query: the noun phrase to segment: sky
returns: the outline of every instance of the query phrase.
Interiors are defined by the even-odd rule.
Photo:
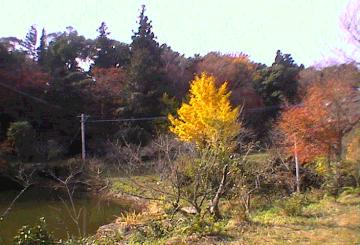
[[[296,62],[308,66],[317,64],[325,60],[337,59],[337,49],[348,49],[348,44],[343,31],[340,26],[340,17],[350,1],[354,2],[360,0],[145,0],[26,0],[0,0],[1,20],[0,37],[13,36],[23,38],[31,25],[35,24],[41,34],[42,27],[46,29],[47,33],[62,31],[68,26],[73,26],[80,34],[88,38],[95,38],[97,34],[96,30],[102,21],[106,22],[111,33],[111,38],[127,43],[131,42],[132,30],[136,30],[137,26],[136,22],[141,4],[146,4],[146,14],[152,22],[154,32],[160,44],[167,43],[172,49],[189,57],[198,54],[204,55],[211,51],[234,54],[243,52],[249,55],[251,60],[271,65],[274,59],[276,50],[280,49],[284,53],[290,53]]]

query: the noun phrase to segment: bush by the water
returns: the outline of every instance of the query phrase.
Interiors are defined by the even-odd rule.
[[[35,135],[35,131],[29,122],[25,121],[18,121],[20,122],[15,122],[11,124],[7,132],[7,136],[9,141],[11,142],[15,149],[18,156],[21,160],[23,160],[27,161],[34,157],[34,147]]]
[[[33,226],[23,226],[18,232],[14,239],[15,244],[20,245],[51,245],[55,243],[54,239],[52,235],[47,229],[46,222],[44,218],[40,218],[39,223]]]

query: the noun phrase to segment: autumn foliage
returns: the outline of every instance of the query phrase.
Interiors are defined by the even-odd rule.
[[[288,108],[282,114],[278,124],[279,129],[284,133],[284,144],[287,152],[292,153],[296,150],[299,158],[302,163],[310,162],[320,155],[326,157],[330,160],[339,158],[342,151],[342,138],[351,125],[352,120],[351,115],[351,101],[353,94],[353,90],[350,85],[338,80],[327,80],[327,81],[315,83],[309,86],[303,100],[302,104]]]
[[[196,69],[198,73],[205,72],[212,75],[216,78],[218,83],[222,82],[223,79],[229,82],[229,88],[233,89],[240,86],[243,86],[254,78],[257,65],[252,62],[246,54],[232,55],[224,55],[216,52],[212,52],[203,57],[203,58],[197,65],[197,69]]]
[[[238,135],[241,125],[238,121],[239,113],[239,108],[232,108],[229,99],[230,93],[227,89],[227,82],[223,83],[218,89],[216,86],[216,81],[214,77],[203,72],[200,76],[196,76],[194,80],[191,82],[190,93],[190,98],[188,103],[183,103],[177,112],[179,116],[175,117],[169,114],[169,119],[171,123],[170,130],[178,136],[183,141],[190,142],[194,142],[198,147],[202,147],[206,145],[210,145],[215,147],[219,147],[224,150],[229,150],[232,146],[233,139]]]
[[[230,98],[231,102],[235,105],[243,104],[245,108],[247,108],[262,106],[262,98],[256,94],[251,84],[256,75],[257,65],[249,59],[248,55],[244,54],[239,54],[229,55],[212,52],[203,57],[203,59],[197,64],[196,71],[198,74],[205,72],[215,77],[217,82],[216,86],[220,86],[223,81],[228,81],[228,89],[232,91]]]

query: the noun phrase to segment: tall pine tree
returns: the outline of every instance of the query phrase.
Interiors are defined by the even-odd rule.
[[[40,66],[44,66],[46,61],[47,43],[47,37],[44,27],[42,30],[42,34],[41,34],[39,47],[37,49],[37,61]]]
[[[122,67],[128,64],[129,60],[129,45],[119,42],[108,37],[110,33],[107,26],[105,22],[102,22],[100,26],[97,30],[99,34],[95,41],[95,46],[94,44],[95,51],[92,58],[94,61],[93,67],[103,68],[107,68]]]
[[[161,58],[161,49],[152,30],[151,22],[145,14],[145,7],[143,4],[138,21],[139,26],[137,31],[132,35],[132,42],[130,45],[130,51],[131,55],[130,62],[128,69],[128,80],[127,87],[129,112],[135,116],[154,116],[159,115],[160,111],[159,100],[164,91],[163,87],[161,82],[163,78],[163,66]]]
[[[305,67],[302,65],[297,65],[294,61],[290,54],[283,54],[279,49],[276,53],[274,62],[271,67],[265,67],[259,70],[257,78],[254,82],[254,86],[259,95],[262,95],[265,105],[269,107],[271,117],[275,117],[279,110],[279,106],[284,103],[288,102],[294,104],[298,102],[297,94],[298,86],[298,73]]]
[[[36,52],[37,34],[37,30],[34,25],[32,25],[25,38],[22,42],[22,46],[23,46],[28,56],[33,59],[36,59],[37,52]]]

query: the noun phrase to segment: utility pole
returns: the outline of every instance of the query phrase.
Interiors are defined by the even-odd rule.
[[[81,125],[81,133],[82,149],[82,160],[85,161],[86,159],[86,150],[85,133],[85,129],[86,115],[82,113],[81,116],[81,121],[80,119]]]
[[[296,174],[296,182],[297,192],[300,193],[300,187],[299,170],[299,165],[298,158],[297,145],[296,136],[294,136],[294,156],[295,160]]]

